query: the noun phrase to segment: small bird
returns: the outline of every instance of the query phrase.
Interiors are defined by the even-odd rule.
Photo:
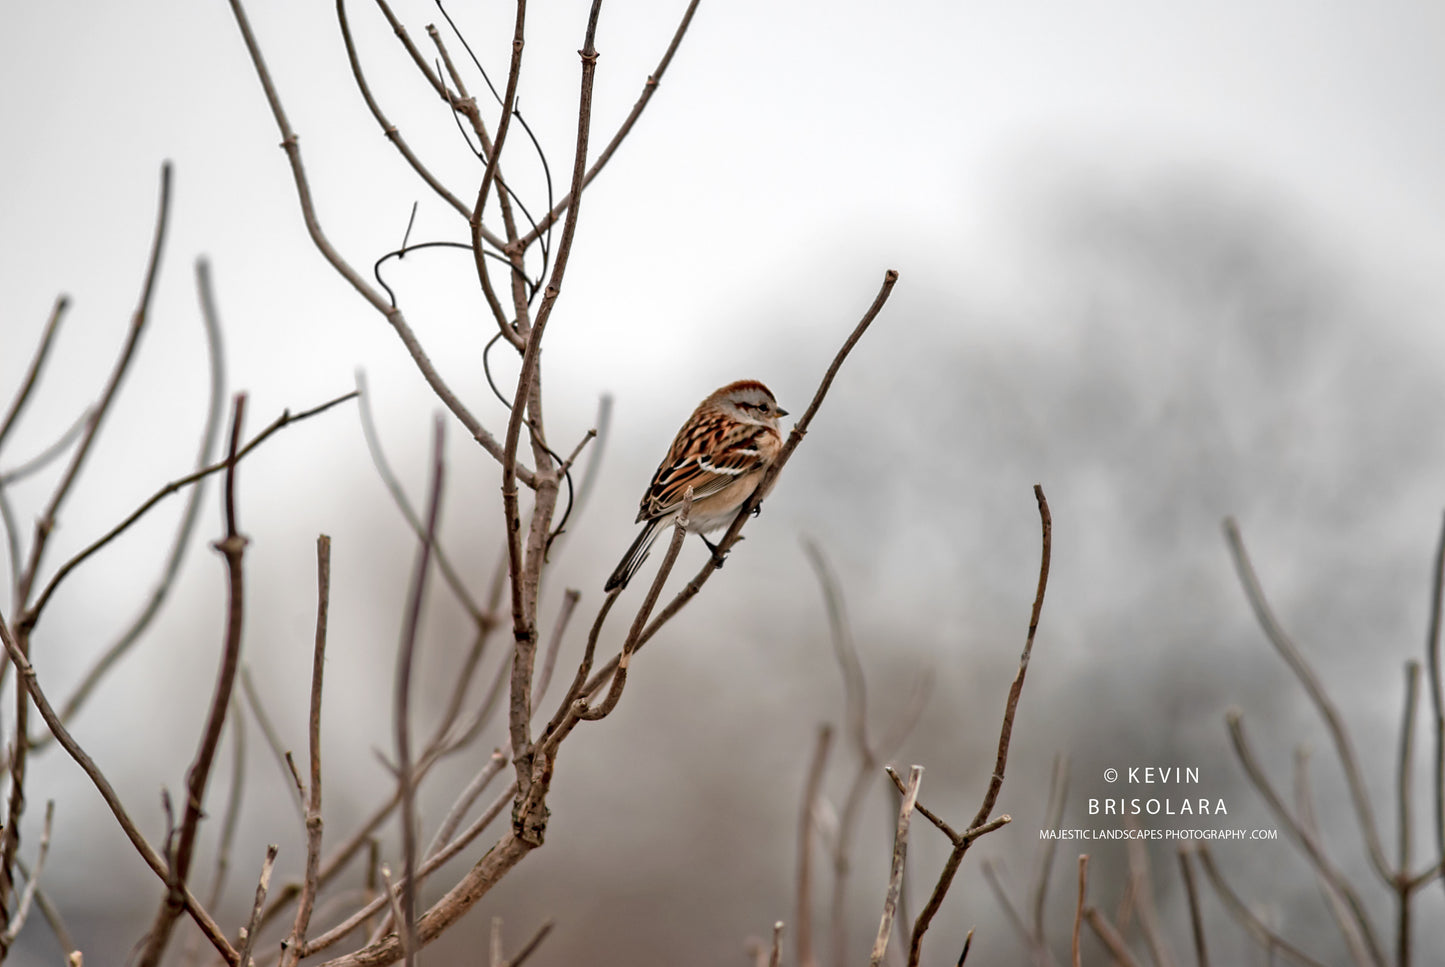
[[[636,521],[647,523],[605,584],[605,591],[624,588],[643,561],[653,540],[681,513],[685,493],[690,486],[694,494],[686,530],[701,535],[730,523],[740,506],[754,493],[763,475],[781,450],[782,440],[777,421],[788,413],[779,407],[771,391],[759,381],[745,380],[723,386],[705,399],[679,431],[642,499]]]

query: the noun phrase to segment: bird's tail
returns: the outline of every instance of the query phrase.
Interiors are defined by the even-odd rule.
[[[662,520],[654,519],[648,521],[605,584],[604,591],[608,592],[625,587],[647,556],[650,547],[658,534]]]

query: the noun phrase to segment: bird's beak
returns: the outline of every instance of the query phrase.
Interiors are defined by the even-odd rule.
[[[784,417],[790,414],[784,409],[779,408],[778,413],[779,417]]]

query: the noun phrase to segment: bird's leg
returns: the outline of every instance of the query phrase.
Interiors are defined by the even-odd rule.
[[[719,570],[726,558],[726,554],[720,552],[719,546],[708,540],[706,536],[699,532],[698,536],[708,548]],[[743,535],[739,535],[734,543],[739,542],[745,539]]]

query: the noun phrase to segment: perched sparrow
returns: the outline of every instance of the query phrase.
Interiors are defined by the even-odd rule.
[[[642,499],[637,521],[647,523],[604,586],[606,591],[624,587],[645,558],[654,538],[675,520],[681,510],[686,490],[691,487],[694,493],[686,530],[702,534],[730,523],[740,506],[751,496],[783,445],[777,419],[788,414],[778,406],[772,393],[761,383],[745,379],[722,387],[705,399],[678,433]]]

